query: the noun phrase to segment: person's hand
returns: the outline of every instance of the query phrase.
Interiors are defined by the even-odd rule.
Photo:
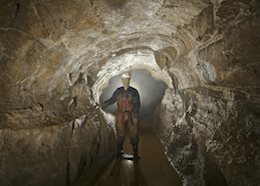
[[[138,124],[138,118],[133,118],[133,124],[136,125]]]
[[[97,107],[102,108],[102,104],[101,103],[97,103],[96,106],[99,106]]]

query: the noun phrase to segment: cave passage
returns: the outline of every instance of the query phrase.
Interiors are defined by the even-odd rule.
[[[140,118],[138,126],[140,142],[138,148],[140,158],[139,161],[134,163],[133,159],[133,151],[132,146],[130,143],[129,134],[126,137],[123,150],[124,152],[123,159],[119,161],[113,160],[109,166],[104,168],[100,171],[104,173],[101,177],[96,178],[97,182],[95,184],[96,186],[133,185],[141,186],[152,185],[181,185],[181,180],[177,174],[170,165],[164,152],[165,150],[159,139],[153,130],[150,124],[146,125],[147,118],[154,117],[160,117],[154,112],[163,99],[167,85],[165,82],[155,79],[148,70],[144,69],[139,70],[134,70],[130,71],[131,77],[130,85],[138,90],[140,97],[141,106],[140,109]],[[101,103],[111,98],[115,90],[123,85],[119,74],[110,79],[107,87],[102,92],[100,99]],[[117,108],[117,102],[112,105],[104,109],[107,112],[114,114]],[[79,186],[79,181],[75,185]],[[80,182],[84,184],[84,181]]]
[[[260,51],[260,0],[88,0],[52,0],[0,0],[0,178],[0,186],[57,186],[72,185],[85,176],[83,186],[94,186],[93,178],[98,177],[97,171],[101,169],[106,172],[104,185],[110,181],[115,185],[138,185],[176,185],[179,181],[165,182],[165,178],[175,174],[164,170],[169,167],[177,172],[184,186],[260,186]],[[120,74],[130,70],[132,77],[130,85],[138,90],[141,102],[139,126],[141,140],[138,147],[140,158],[139,164],[132,164],[131,160],[124,160],[119,163],[115,162],[118,141],[116,131],[114,114],[117,107],[116,103],[104,109],[99,107],[99,103],[109,99],[117,88],[122,86]],[[134,153],[128,139],[124,144],[124,152],[128,154]],[[114,178],[120,180],[122,175],[125,181],[112,182]],[[101,168],[110,165],[111,169]],[[118,172],[121,176],[113,177]]]
[[[133,70],[131,71],[130,72],[131,76],[131,80],[130,85],[131,86],[138,90],[140,97],[141,104],[140,111],[140,117],[145,117],[150,115],[154,112],[156,108],[161,102],[165,93],[166,87],[167,89],[167,84],[164,82],[153,78],[148,70]],[[116,76],[112,77],[109,81],[109,85],[104,89],[100,97],[101,102],[105,101],[111,97],[116,89],[124,85],[122,83],[119,75]],[[104,110],[113,114],[115,114],[115,112],[117,108],[117,103],[114,103],[114,104],[104,109]]]
[[[124,152],[123,159],[119,161],[115,159],[111,162],[109,166],[103,167],[100,171],[100,173],[96,175],[95,181],[90,185],[97,186],[122,186],[120,185],[129,186],[172,186],[170,185],[178,186],[182,186],[181,179],[170,164],[164,152],[165,151],[164,147],[161,143],[155,132],[150,128],[141,128],[139,131],[140,142],[139,143],[139,155],[140,157],[138,162],[134,163],[132,158],[132,145],[130,144],[130,140],[128,136],[126,137],[124,145]],[[86,179],[84,175],[78,180],[71,186],[82,186],[86,184]]]

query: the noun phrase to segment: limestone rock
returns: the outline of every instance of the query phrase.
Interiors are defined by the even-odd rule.
[[[168,159],[187,185],[211,185],[212,175],[216,175],[219,179],[218,185],[259,185],[259,102],[259,48],[260,44],[259,33],[260,2],[256,0],[227,0],[223,1],[167,0],[103,0],[40,0],[12,1],[2,0],[0,4],[0,157],[0,185],[34,185],[38,183],[45,185],[62,185],[77,179],[83,172],[93,175],[92,167],[97,168],[107,161],[107,154],[113,156],[115,142],[113,117],[95,108],[101,92],[111,78],[126,70],[147,69],[154,78],[165,82],[168,86],[163,100],[152,117],[156,121],[160,121],[159,130],[159,134],[166,147]]]

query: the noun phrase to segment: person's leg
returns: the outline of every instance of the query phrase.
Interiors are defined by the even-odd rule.
[[[123,150],[124,137],[120,136],[119,135],[117,140],[118,142],[117,158],[117,160],[120,160],[122,158]]]
[[[131,143],[133,147],[134,159],[136,162],[138,159],[138,145],[139,139],[137,134],[135,135],[131,135],[130,137]]]
[[[118,148],[117,155],[117,160],[120,160],[122,158],[123,148],[124,141],[126,133],[126,130],[125,125],[122,119],[123,119],[121,115],[117,113],[116,116],[116,127],[118,139],[117,137]]]
[[[129,121],[128,124],[128,126],[130,134],[130,137],[131,143],[133,147],[134,156],[134,160],[137,161],[138,159],[138,145],[139,139],[138,135],[137,124],[135,124],[131,125]]]

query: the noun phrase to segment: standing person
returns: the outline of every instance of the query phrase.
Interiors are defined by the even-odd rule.
[[[131,78],[129,73],[124,73],[121,75],[121,79],[124,86],[117,89],[113,94],[111,98],[101,104],[102,108],[104,108],[116,102],[117,100],[118,107],[116,113],[116,128],[118,137],[117,141],[118,143],[117,160],[120,160],[122,158],[123,146],[124,141],[126,134],[126,128],[128,128],[130,133],[130,137],[131,143],[133,147],[134,157],[134,161],[138,161],[138,145],[139,139],[137,131],[138,118],[139,116],[140,100],[138,92],[136,89],[130,86],[130,80]]]

